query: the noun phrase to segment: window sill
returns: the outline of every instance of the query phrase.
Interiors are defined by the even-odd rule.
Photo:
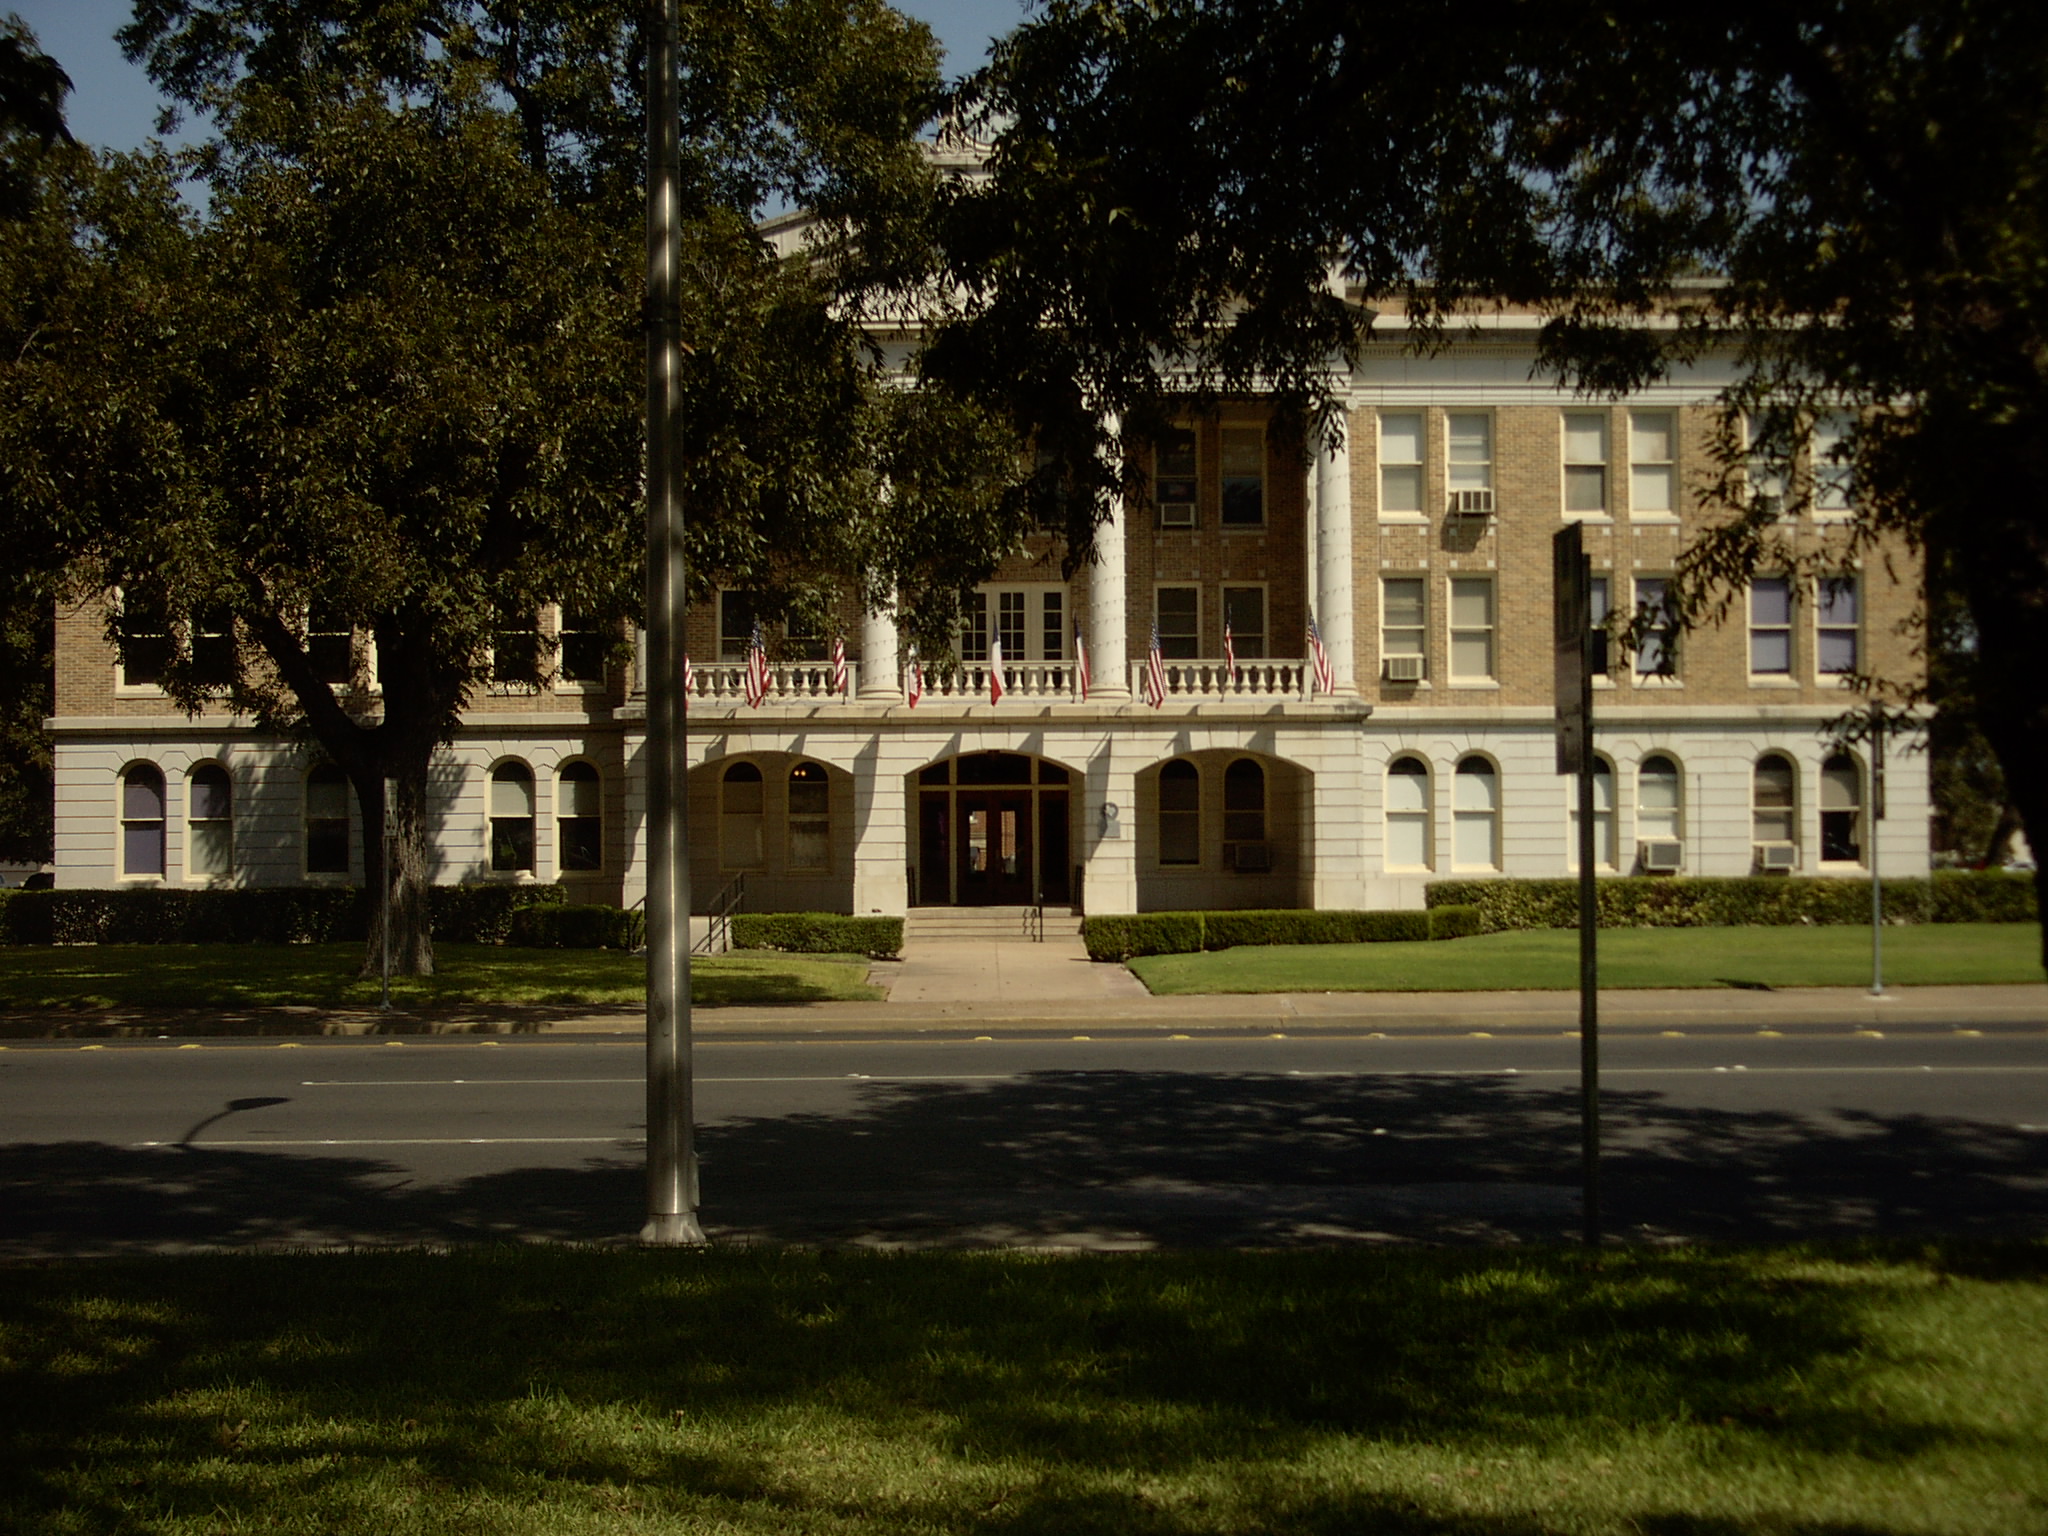
[[[1563,522],[1610,526],[1616,521],[1612,512],[1585,512],[1563,511],[1561,518]]]
[[[1377,520],[1380,524],[1388,526],[1405,526],[1426,528],[1431,524],[1427,514],[1419,512],[1384,512],[1377,515]]]
[[[558,681],[552,685],[552,691],[558,695],[578,695],[582,696],[601,695],[607,691],[609,685],[602,681]]]
[[[1668,512],[1636,512],[1629,515],[1629,522],[1640,525],[1677,527],[1683,522],[1679,514]]]
[[[1499,691],[1503,685],[1498,679],[1486,679],[1470,680],[1450,679],[1446,685],[1450,690],[1471,691]]]
[[[130,684],[117,681],[114,692],[117,698],[140,698],[161,699],[168,698],[167,692],[160,685],[146,684]]]
[[[1676,677],[1646,676],[1640,675],[1634,678],[1632,686],[1638,690],[1653,691],[1682,690],[1684,686],[1684,679]]]
[[[130,886],[165,886],[169,883],[166,876],[161,874],[124,874],[117,876],[117,880],[120,884]]]
[[[1236,534],[1243,535],[1263,535],[1269,527],[1265,522],[1255,523],[1218,524],[1219,531],[1226,535]]]
[[[1753,688],[1776,689],[1795,689],[1799,686],[1798,679],[1788,676],[1773,674],[1751,674],[1749,678],[1749,686]]]

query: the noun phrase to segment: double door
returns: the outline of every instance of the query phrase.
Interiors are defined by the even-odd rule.
[[[1026,906],[1040,899],[1067,900],[1067,796],[1017,788],[963,788],[948,794],[933,793],[923,796],[920,808],[920,902],[927,905]]]

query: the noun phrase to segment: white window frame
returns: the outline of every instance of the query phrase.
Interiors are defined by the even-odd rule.
[[[1494,470],[1498,452],[1495,412],[1489,409],[1471,410],[1445,410],[1442,449],[1447,500],[1453,503],[1461,490],[1495,490]],[[1486,457],[1483,461],[1455,461],[1451,458],[1455,423],[1461,419],[1477,420],[1484,424]],[[1460,482],[1459,476],[1462,471],[1471,483]]]
[[[722,762],[716,771],[719,869],[727,872],[764,871],[768,868],[766,827],[768,823],[768,775],[759,762],[744,758]],[[728,842],[729,817],[749,815],[744,811],[735,813],[728,808],[729,775],[740,766],[751,769],[756,777],[739,782],[754,784],[760,796],[758,809],[754,812],[754,850],[751,862],[734,862]]]
[[[170,879],[171,866],[170,811],[170,778],[159,761],[139,757],[125,764],[116,777],[115,813],[117,881],[124,884],[164,884]],[[129,776],[142,767],[156,773],[160,790],[159,815],[149,818],[131,818],[128,814],[127,796]],[[128,867],[128,830],[131,825],[154,825],[157,829],[158,868],[153,871],[131,872]]]
[[[1231,579],[1219,583],[1218,598],[1219,625],[1217,651],[1220,656],[1222,649],[1222,626],[1229,616],[1229,595],[1234,592],[1255,591],[1259,593],[1263,628],[1260,633],[1261,650],[1254,656],[1242,650],[1241,638],[1233,630],[1233,642],[1241,661],[1261,661],[1273,657],[1272,612],[1270,583],[1265,581],[1243,581]]]
[[[232,773],[225,764],[213,757],[190,763],[185,770],[186,804],[183,845],[183,877],[187,883],[208,885],[231,879],[236,866],[235,815],[239,798]],[[194,782],[199,774],[210,769],[217,770],[227,778],[229,815],[224,818],[199,818],[194,813]],[[226,868],[216,871],[198,871],[195,867],[195,852],[198,845],[197,828],[215,824],[225,820],[228,840],[228,855]]]
[[[1670,662],[1669,674],[1642,668],[1642,659],[1648,648],[1640,645],[1631,652],[1629,667],[1632,685],[1638,688],[1670,688],[1682,685],[1684,660],[1682,630],[1675,623],[1645,639],[1654,639],[1663,649]],[[1645,603],[1643,589],[1646,584],[1656,584],[1660,604],[1668,591],[1670,574],[1638,574],[1630,575],[1631,616],[1639,614]]]
[[[303,879],[314,884],[348,884],[353,880],[356,869],[356,818],[360,810],[355,798],[353,784],[337,765],[325,761],[307,764],[299,779],[300,799],[298,830],[300,872]],[[314,870],[310,864],[311,790],[315,773],[326,768],[333,768],[340,774],[343,814],[341,818],[320,818],[324,821],[340,820],[344,826],[342,837],[345,867],[338,870]]]
[[[607,864],[605,800],[606,786],[604,770],[588,756],[578,755],[558,761],[551,777],[553,800],[552,850],[557,878],[585,878],[603,874]],[[568,822],[594,820],[597,827],[597,864],[589,868],[570,869],[564,856],[563,829]],[[594,817],[574,816],[568,813],[569,798],[564,789],[568,770],[587,767],[595,776],[598,809]]]
[[[1811,515],[1815,521],[1829,523],[1848,521],[1856,515],[1856,497],[1852,463],[1834,463],[1830,457],[1833,449],[1854,433],[1855,421],[1851,413],[1843,411],[1822,412],[1816,417],[1809,438],[1808,468],[1812,484]]]
[[[832,783],[830,769],[824,764],[813,759],[802,759],[791,764],[783,779],[783,791],[785,803],[785,869],[789,874],[815,877],[831,875],[833,861],[832,832]],[[800,818],[795,809],[794,789],[797,783],[796,774],[807,768],[816,768],[822,777],[825,805],[823,813],[805,812]],[[797,863],[797,832],[800,819],[808,827],[822,828],[823,836],[823,857],[818,863]]]
[[[1502,871],[1504,844],[1502,810],[1504,776],[1499,762],[1488,753],[1469,752],[1461,755],[1452,768],[1451,780],[1450,811],[1452,825],[1451,867],[1454,871],[1473,870]],[[1460,779],[1478,779],[1478,775],[1466,774],[1461,771],[1466,762],[1486,763],[1491,777],[1493,802],[1490,808],[1472,808],[1461,805],[1458,787]],[[1488,823],[1491,861],[1487,863],[1467,862],[1461,858],[1461,828],[1482,821]]]
[[[1495,689],[1500,688],[1499,583],[1492,575],[1459,574],[1446,577],[1444,609],[1445,630],[1446,680],[1450,688]],[[1456,670],[1459,637],[1482,633],[1486,641],[1488,669],[1484,674],[1460,675]],[[1457,623],[1457,595],[1461,585],[1485,588],[1487,603],[1487,623],[1483,626]]]
[[[1862,671],[1864,660],[1864,635],[1863,631],[1864,585],[1859,572],[1850,571],[1821,576],[1812,606],[1813,626],[1812,643],[1816,678],[1823,682],[1833,678],[1838,686],[1850,687],[1851,678]],[[1847,585],[1854,617],[1847,623],[1829,622],[1824,615],[1830,584]],[[1823,641],[1828,635],[1845,633],[1849,634],[1852,651],[1852,665],[1845,670],[1827,667]]]
[[[555,649],[551,680],[552,691],[559,694],[582,695],[599,694],[607,690],[610,667],[607,658],[612,636],[606,629],[567,631],[565,627],[567,614],[565,604],[548,604],[548,621],[552,626]],[[571,633],[598,635],[603,643],[598,677],[594,679],[571,679],[566,676],[566,636]]]
[[[497,881],[514,883],[538,880],[541,873],[542,853],[547,841],[542,837],[541,780],[531,761],[515,754],[509,754],[492,761],[485,770],[483,863],[486,876]],[[527,866],[501,869],[496,866],[494,841],[497,821],[516,821],[524,819],[528,824],[530,856]],[[500,771],[514,764],[525,771],[531,798],[526,816],[499,816],[496,789]]]
[[[1612,520],[1615,505],[1613,412],[1609,409],[1564,409],[1559,412],[1560,475],[1560,504],[1565,520],[1603,522]],[[1570,504],[1572,499],[1573,469],[1595,469],[1599,471],[1600,495],[1598,507],[1574,509]],[[1597,425],[1600,439],[1600,457],[1596,460],[1573,457],[1572,440],[1575,423]]]
[[[1795,868],[1805,863],[1802,821],[1801,768],[1798,759],[1789,752],[1779,748],[1768,748],[1757,753],[1751,765],[1750,807],[1751,813],[1751,838],[1753,844],[1789,841],[1796,851]],[[1766,759],[1774,758],[1790,766],[1790,806],[1763,807],[1757,798],[1758,774]],[[1785,818],[1789,839],[1766,838],[1759,835],[1759,819],[1764,814]]]
[[[1680,413],[1674,408],[1642,407],[1628,411],[1629,453],[1629,514],[1632,521],[1655,523],[1675,523],[1681,520],[1679,465]],[[1645,508],[1638,504],[1636,491],[1638,470],[1662,472],[1668,481],[1666,496],[1669,506],[1665,508]],[[1668,424],[1667,445],[1669,458],[1652,458],[1645,455],[1640,444],[1649,435],[1639,429],[1639,422],[1648,417],[1660,417]]]
[[[1380,580],[1379,649],[1382,662],[1390,656],[1420,656],[1423,661],[1421,686],[1429,686],[1428,647],[1430,605],[1428,601],[1429,580],[1426,574],[1398,574],[1382,573]],[[1417,624],[1392,625],[1388,621],[1388,587],[1395,582],[1412,583],[1420,598],[1421,612]],[[1397,632],[1403,635],[1412,633],[1415,637],[1415,648],[1398,650],[1391,648],[1389,636]]]
[[[1636,764],[1634,805],[1635,837],[1638,843],[1655,839],[1685,842],[1686,813],[1685,768],[1676,753],[1664,748],[1657,748],[1643,754]],[[1674,804],[1669,808],[1672,819],[1671,830],[1646,831],[1643,824],[1645,805],[1642,794],[1644,766],[1653,759],[1660,759],[1672,766]],[[1667,808],[1656,807],[1656,812],[1661,815]]]
[[[137,683],[128,681],[126,661],[116,643],[114,665],[115,696],[124,697],[161,698],[168,697],[161,683]],[[176,659],[176,637],[171,616],[167,611],[163,617],[169,659]],[[125,594],[121,588],[115,588],[112,595],[112,603],[116,628],[125,612]]]
[[[1621,868],[1621,839],[1620,792],[1618,767],[1606,753],[1595,753],[1595,873],[1619,873]],[[1575,875],[1579,869],[1579,808],[1576,774],[1563,777],[1567,803],[1566,822],[1568,840],[1566,854],[1567,869]],[[1604,778],[1607,787],[1608,803],[1604,809],[1599,804],[1598,787]],[[1606,849],[1600,848],[1603,829],[1606,836]]]
[[[1747,619],[1745,660],[1750,685],[1764,687],[1796,685],[1798,678],[1798,661],[1796,635],[1799,624],[1798,601],[1792,578],[1788,575],[1760,575],[1752,577],[1746,592]],[[1759,585],[1766,582],[1782,583],[1785,594],[1785,618],[1781,621],[1760,622],[1757,615],[1757,594]],[[1756,643],[1761,634],[1782,634],[1786,653],[1786,665],[1783,671],[1759,671],[1756,666]]]
[[[1843,750],[1828,754],[1820,763],[1816,780],[1816,861],[1821,868],[1829,870],[1867,869],[1874,823],[1870,815],[1871,805],[1870,777],[1867,766],[1858,754]],[[1841,810],[1828,804],[1829,769],[1838,760],[1845,760],[1853,770],[1856,802],[1849,812],[1858,852],[1854,859],[1830,859],[1827,854],[1826,817],[1842,814]]]
[[[1434,766],[1426,755],[1418,751],[1404,750],[1392,754],[1382,771],[1382,805],[1384,825],[1383,866],[1388,872],[1431,871],[1435,870],[1438,840],[1435,819],[1436,802]],[[1396,778],[1393,769],[1397,763],[1411,760],[1420,764],[1423,800],[1420,810],[1394,808],[1388,791]],[[1392,854],[1394,843],[1393,828],[1398,817],[1405,824],[1419,825],[1422,832],[1423,863],[1417,864],[1395,863]]]
[[[1429,519],[1427,497],[1428,411],[1418,407],[1410,409],[1379,410],[1376,417],[1376,449],[1378,457],[1378,516],[1381,521],[1400,523],[1427,523]],[[1388,440],[1385,423],[1394,418],[1415,422],[1415,459],[1390,460],[1387,455]],[[1413,508],[1393,508],[1389,506],[1387,473],[1389,469],[1414,472],[1415,487]]]
[[[494,636],[532,633],[534,637],[534,677],[529,680],[500,677],[497,668],[497,648],[494,642],[485,649],[489,676],[488,691],[492,697],[532,697],[540,693],[544,687],[547,670],[542,643],[545,609],[536,609],[531,616],[531,630],[494,624],[490,632]]]
[[[1159,765],[1154,772],[1152,785],[1157,821],[1155,828],[1154,862],[1162,869],[1181,871],[1201,870],[1206,864],[1203,837],[1205,778],[1200,764],[1187,754],[1178,754]],[[1195,803],[1193,810],[1177,809],[1170,811],[1165,807],[1164,787],[1167,769],[1177,763],[1185,765],[1194,775]],[[1165,818],[1169,816],[1192,817],[1194,859],[1166,859]]]

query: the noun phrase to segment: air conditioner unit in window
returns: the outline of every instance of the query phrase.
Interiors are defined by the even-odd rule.
[[[1424,658],[1419,655],[1391,655],[1383,658],[1382,669],[1383,676],[1386,681],[1412,683],[1424,680]]]
[[[1682,843],[1676,840],[1643,840],[1639,846],[1639,864],[1644,873],[1675,873],[1682,867],[1683,857]]]
[[[1495,510],[1493,489],[1462,489],[1451,492],[1450,503],[1450,512],[1457,516],[1478,515],[1491,515]]]
[[[1231,865],[1238,872],[1269,872],[1273,866],[1272,846],[1266,843],[1239,842],[1231,845]]]
[[[1796,845],[1788,842],[1768,842],[1754,844],[1756,867],[1765,872],[1789,872],[1797,868],[1798,860],[1798,850]]]
[[[1179,528],[1192,528],[1196,526],[1196,505],[1192,502],[1160,502],[1157,507],[1160,527]]]

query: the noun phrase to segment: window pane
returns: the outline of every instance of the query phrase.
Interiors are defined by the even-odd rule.
[[[1198,865],[1200,858],[1199,835],[1199,815],[1193,812],[1162,812],[1159,820],[1160,842],[1160,862],[1164,865]]]
[[[558,669],[563,680],[575,682],[602,682],[607,636],[595,617],[565,611],[562,620]]]
[[[1564,418],[1564,445],[1565,459],[1568,464],[1583,464],[1604,465],[1607,458],[1607,420],[1605,414],[1587,413],[1568,413]]]
[[[1853,759],[1838,756],[1830,759],[1823,768],[1820,783],[1820,805],[1822,810],[1856,809],[1860,804],[1861,771]]]
[[[829,867],[830,840],[828,823],[814,818],[792,819],[790,826],[790,868],[795,869],[823,869]]]
[[[1264,442],[1260,429],[1225,428],[1222,433],[1222,520],[1225,524],[1256,525],[1264,521],[1263,486]]]
[[[829,814],[829,785],[825,772],[815,765],[801,765],[792,772],[789,787],[789,813],[793,816],[823,816]]]
[[[1678,806],[1679,787],[1677,771],[1669,759],[1654,757],[1645,760],[1639,770],[1638,801],[1642,809],[1674,809]]]
[[[202,768],[192,775],[189,785],[189,816],[195,819],[209,819],[226,818],[231,814],[231,792],[228,777],[224,770],[217,768]]]
[[[1162,655],[1169,659],[1192,659],[1199,655],[1199,589],[1191,587],[1164,587],[1157,591],[1158,619]]]
[[[1857,586],[1854,578],[1835,577],[1822,580],[1819,591],[1819,621],[1824,624],[1854,624],[1857,619]]]
[[[506,764],[494,771],[491,793],[491,813],[493,817],[531,817],[534,812],[535,801],[534,784],[530,773],[518,764]]]
[[[129,770],[124,780],[123,797],[123,818],[133,820],[163,820],[165,813],[165,789],[161,775],[153,768],[140,767]]]
[[[1755,770],[1754,804],[1759,807],[1788,808],[1794,805],[1794,774],[1790,763],[1783,759],[1772,757],[1759,762]]]
[[[1199,810],[1199,774],[1193,765],[1181,760],[1165,764],[1160,773],[1160,797],[1162,810],[1192,812]]]
[[[337,770],[330,775],[317,773],[309,779],[307,787],[307,814],[309,818],[345,820],[349,814],[349,787],[346,780]]]
[[[1633,510],[1640,512],[1671,512],[1674,507],[1674,470],[1669,466],[1638,466],[1633,467],[1631,473],[1631,499]]]
[[[1752,622],[1759,624],[1790,624],[1791,604],[1789,582],[1784,578],[1759,578],[1753,583],[1751,608]]]
[[[161,822],[123,825],[123,872],[130,875],[160,875],[164,873],[164,829]]]
[[[346,819],[308,817],[306,831],[306,866],[309,873],[349,873],[349,825]]]
[[[1383,621],[1388,627],[1421,627],[1424,623],[1424,582],[1419,579],[1389,579],[1384,582]]]
[[[1263,588],[1225,588],[1223,594],[1224,613],[1230,626],[1235,652],[1240,659],[1262,658],[1265,653],[1265,593]]]
[[[522,817],[493,818],[491,825],[491,866],[494,871],[505,872],[530,871],[534,868],[534,824],[530,818]]]
[[[1428,822],[1426,816],[1410,813],[1390,815],[1388,823],[1387,863],[1391,866],[1410,868],[1426,867],[1428,863]]]
[[[1604,466],[1570,465],[1565,468],[1565,511],[1579,513],[1597,513],[1606,510],[1606,470]]]
[[[1453,627],[1489,627],[1492,621],[1492,582],[1486,579],[1454,579],[1451,585],[1452,620]]]
[[[1496,792],[1497,780],[1493,767],[1482,759],[1467,759],[1458,765],[1454,778],[1454,808],[1461,811],[1476,810],[1494,810],[1497,805]]]
[[[1853,673],[1857,670],[1857,636],[1855,630],[1823,630],[1818,637],[1818,671],[1825,675],[1837,675]]]
[[[595,817],[601,815],[601,783],[596,769],[588,764],[572,764],[562,768],[559,791],[560,814],[574,817]]]
[[[1419,412],[1390,413],[1380,415],[1381,460],[1383,464],[1420,464],[1423,458],[1423,418]]]
[[[1426,767],[1415,759],[1400,759],[1389,769],[1387,783],[1387,807],[1390,812],[1426,812],[1428,808],[1428,776]]]
[[[1483,413],[1451,413],[1447,418],[1447,453],[1450,490],[1486,489],[1491,487],[1490,460],[1490,416]]]
[[[1791,637],[1788,630],[1761,630],[1752,633],[1750,669],[1752,673],[1764,675],[1788,675],[1791,668]]]
[[[1633,411],[1630,420],[1632,459],[1639,464],[1669,463],[1675,459],[1675,418],[1673,413],[1664,411]]]
[[[594,871],[602,868],[602,821],[596,816],[565,816],[558,820],[560,847],[560,867],[565,871]]]
[[[1454,859],[1457,864],[1469,866],[1495,867],[1498,863],[1495,846],[1496,823],[1492,815],[1462,814],[1456,817]]]
[[[228,873],[232,866],[232,826],[225,820],[191,823],[188,828],[188,869],[195,874],[214,875]]]
[[[1461,632],[1453,632],[1450,643],[1450,664],[1452,677],[1461,680],[1485,680],[1493,677],[1493,638],[1490,632]]]

